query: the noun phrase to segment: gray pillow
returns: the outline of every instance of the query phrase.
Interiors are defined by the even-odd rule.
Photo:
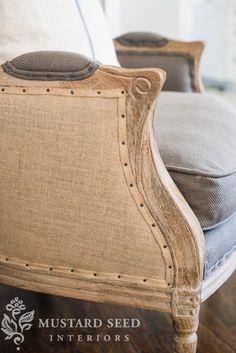
[[[220,98],[202,94],[188,93],[162,92],[158,101],[154,124],[155,136],[162,158],[171,176],[197,217],[204,230],[212,229],[233,216],[236,211],[236,111],[230,104]]]

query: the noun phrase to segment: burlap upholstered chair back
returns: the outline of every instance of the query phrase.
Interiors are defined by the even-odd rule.
[[[130,276],[140,276],[140,280],[147,278],[154,281],[158,272],[158,280],[169,281],[163,256],[168,264],[172,262],[169,251],[161,247],[155,239],[163,237],[145,206],[144,198],[138,189],[137,182],[141,175],[142,164],[148,162],[142,154],[148,148],[152,117],[156,96],[164,75],[161,70],[131,70],[99,66],[85,58],[78,59],[76,55],[55,53],[37,53],[16,59],[4,66],[5,72],[1,72],[1,108],[0,173],[1,182],[0,197],[0,217],[1,233],[5,235],[1,240],[1,254],[7,254],[8,258],[24,259],[25,263],[45,266],[55,271],[58,266],[65,271],[75,269],[89,276],[102,275],[116,276],[120,274]],[[58,62],[64,61],[63,72],[59,72]],[[68,60],[72,73],[65,73]]]

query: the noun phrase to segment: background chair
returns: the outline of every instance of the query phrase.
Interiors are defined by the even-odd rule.
[[[128,33],[116,38],[114,42],[117,53],[118,59],[122,67],[131,68],[156,67],[161,68],[167,72],[167,78],[163,88],[163,90],[185,92],[202,92],[203,88],[200,72],[200,62],[205,43],[202,41],[187,42],[169,39],[153,33],[132,32],[134,33]]]

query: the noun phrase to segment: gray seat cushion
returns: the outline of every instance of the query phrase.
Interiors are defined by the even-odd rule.
[[[207,230],[214,229],[231,218],[236,212],[236,111],[230,104],[219,98],[208,95],[191,93],[162,92],[159,99],[155,123],[155,137],[163,160],[171,176],[197,217],[203,229]]]
[[[204,278],[207,278],[209,276],[223,264],[234,251],[236,251],[236,213],[230,219],[217,227],[213,229],[204,232],[206,245],[206,253],[204,273]]]

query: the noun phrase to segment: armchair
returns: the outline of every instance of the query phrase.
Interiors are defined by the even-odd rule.
[[[24,47],[34,52],[23,55],[21,46],[15,44],[14,27],[7,22],[19,1],[2,1],[0,32],[4,31],[2,38],[14,39],[6,48],[0,42],[0,59],[4,62],[0,70],[0,283],[36,291],[94,301],[128,305],[167,312],[172,315],[174,326],[174,353],[196,353],[200,303],[214,293],[234,271],[236,262],[236,138],[236,114],[234,109],[224,101],[193,92],[200,92],[199,63],[204,44],[170,41],[154,36],[137,44],[137,36],[133,36],[135,44],[116,39],[115,43],[121,63],[128,67],[146,64],[147,68],[122,68],[114,66],[104,66],[98,62],[78,53],[80,43],[77,39],[82,32],[82,54],[93,55],[101,62],[108,49],[109,64],[117,64],[111,41],[103,47],[103,36],[97,34],[91,35],[95,23],[90,17],[94,12],[87,8],[88,1],[67,1],[68,5],[58,18],[68,18],[52,28],[49,36],[45,36],[41,13],[46,8],[48,17],[54,18],[54,13],[66,3],[60,0],[60,5],[44,0],[38,2],[40,11],[34,13],[34,2],[22,1],[18,11],[24,13],[24,7],[34,14],[34,21],[20,23],[24,28]],[[68,27],[75,37],[68,42],[62,23],[76,24],[78,13],[80,17],[80,30]],[[181,92],[160,92],[165,82],[166,74],[162,69],[147,67],[167,65],[167,89]],[[71,52],[38,50],[53,48],[66,49]],[[31,42],[31,33],[37,33],[35,41]],[[178,70],[173,70],[173,61],[177,64]],[[141,59],[140,52],[144,53],[145,60]],[[98,20],[104,23],[101,13]]]
[[[0,279],[2,283],[36,291],[102,302],[122,304],[168,312],[172,315],[174,324],[174,351],[180,353],[194,353],[196,349],[200,302],[214,292],[231,273],[235,266],[235,251],[219,269],[203,281],[203,269],[205,261],[205,242],[203,232],[198,220],[175,185],[162,162],[154,136],[153,115],[157,97],[165,81],[165,72],[159,69],[128,69],[104,66],[81,55],[61,52],[39,52],[23,55],[5,63],[0,73],[1,119],[0,178],[1,182],[0,243]]]

